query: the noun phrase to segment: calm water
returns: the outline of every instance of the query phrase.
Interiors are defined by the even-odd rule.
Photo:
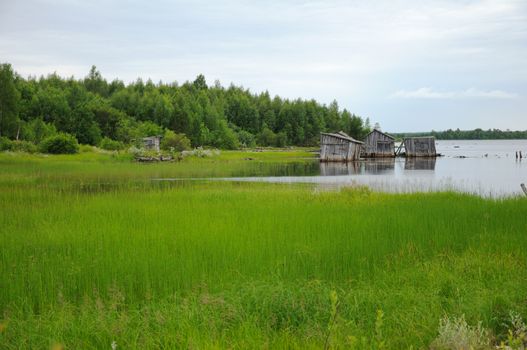
[[[237,174],[229,178],[218,178],[218,180],[253,181],[292,183],[314,183],[325,188],[338,188],[344,186],[365,185],[379,191],[400,192],[453,190],[487,196],[497,197],[521,195],[520,183],[527,183],[527,159],[516,160],[515,152],[521,150],[525,157],[527,153],[527,140],[503,140],[465,141],[437,141],[437,151],[445,156],[434,159],[408,159],[402,158],[378,160],[366,160],[345,164],[320,163],[316,160],[309,160],[287,164],[250,164],[243,174]]]

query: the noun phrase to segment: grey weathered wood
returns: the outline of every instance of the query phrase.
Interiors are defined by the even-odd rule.
[[[361,151],[362,142],[356,140],[345,134],[345,133],[341,131],[337,133],[321,133],[321,137],[320,144],[321,142],[320,161],[323,162],[345,162],[359,159]]]
[[[377,129],[373,129],[366,137],[364,141],[363,152],[364,157],[395,157],[395,138]]]
[[[520,185],[522,189],[525,194],[526,196],[527,194],[527,188],[525,184],[523,183]]]
[[[435,137],[431,136],[427,136],[425,137],[417,137],[407,138],[403,141],[405,148],[406,157],[433,157],[437,156],[435,145]]]
[[[145,149],[152,150],[159,152],[160,150],[160,141],[162,137],[160,136],[149,136],[151,137],[146,137],[142,139],[143,146]]]

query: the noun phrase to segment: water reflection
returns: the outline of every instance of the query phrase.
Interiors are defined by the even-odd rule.
[[[405,165],[404,169],[407,170],[435,170],[436,161],[436,157],[426,157],[424,158],[406,158],[405,161]]]
[[[376,175],[389,174],[394,172],[395,162],[395,158],[385,158],[381,159],[370,159],[363,161],[350,162],[346,163],[338,162],[320,162],[320,176],[325,176],[359,175],[369,174],[370,175]]]
[[[527,183],[527,159],[515,161],[515,151],[522,150],[527,155],[527,140],[501,140],[499,141],[438,141],[437,150],[445,156],[438,158],[392,158],[365,160],[348,163],[320,163],[316,158],[299,160],[295,162],[264,162],[246,161],[228,169],[220,168],[221,172],[215,172],[213,167],[209,171],[211,179],[226,181],[268,182],[283,183],[312,183],[318,186],[339,188],[345,186],[368,186],[374,190],[392,192],[439,191],[452,190],[494,197],[523,194],[520,188],[520,183]],[[163,181],[178,181],[182,179],[164,177]]]
[[[360,162],[346,162],[348,163],[340,162],[320,162],[320,176],[332,176],[349,175],[360,174]]]
[[[395,158],[380,158],[378,159],[368,160],[363,163],[364,172],[361,173],[366,174],[378,175],[393,174],[394,172],[395,162]]]

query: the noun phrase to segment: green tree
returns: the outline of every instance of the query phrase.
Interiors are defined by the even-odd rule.
[[[204,75],[200,74],[196,77],[196,78],[193,83],[193,87],[198,90],[203,90],[208,88]]]
[[[102,77],[101,73],[97,70],[96,66],[93,65],[90,70],[89,74],[84,80],[84,85],[88,91],[106,97],[108,96],[108,85],[106,81]]]
[[[37,118],[23,124],[22,131],[22,138],[25,140],[30,141],[38,145],[42,140],[46,138],[57,134],[57,131],[54,125],[49,123],[45,123],[41,118]]]
[[[20,98],[20,94],[15,85],[14,80],[14,74],[10,64],[1,64],[0,67],[0,136],[7,136],[12,137],[16,134],[18,125],[18,105]]]
[[[165,133],[160,145],[161,149],[166,150],[170,150],[172,149],[179,152],[190,149],[191,145],[190,140],[183,134],[178,134],[168,129]]]

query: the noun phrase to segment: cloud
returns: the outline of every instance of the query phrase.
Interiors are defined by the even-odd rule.
[[[439,107],[415,102],[419,99],[453,99],[464,102],[464,119],[473,126],[506,127],[519,124],[526,129],[527,91],[527,0],[379,0],[371,1],[349,0],[270,0],[265,2],[253,0],[154,0],[149,2],[120,0],[46,0],[0,1],[0,62],[11,62],[15,70],[24,76],[52,73],[83,78],[94,63],[107,80],[118,78],[128,83],[139,77],[166,82],[192,80],[202,72],[210,83],[217,79],[227,86],[231,81],[257,92],[267,90],[287,98],[314,98],[327,104],[336,98],[340,106],[361,115],[378,118],[385,129],[411,129],[422,115],[445,114]],[[504,110],[504,100],[510,110],[506,116],[484,123],[482,115]],[[388,104],[379,102],[395,91]],[[428,129],[441,127],[430,119]],[[483,99],[492,102],[481,105]],[[464,90],[471,86],[481,88]]]
[[[463,91],[436,91],[428,87],[425,87],[414,90],[399,90],[390,95],[391,98],[400,98],[423,99],[452,99],[475,98],[498,99],[510,99],[519,98],[518,94],[499,90],[492,90],[486,91],[473,88],[470,88]]]

